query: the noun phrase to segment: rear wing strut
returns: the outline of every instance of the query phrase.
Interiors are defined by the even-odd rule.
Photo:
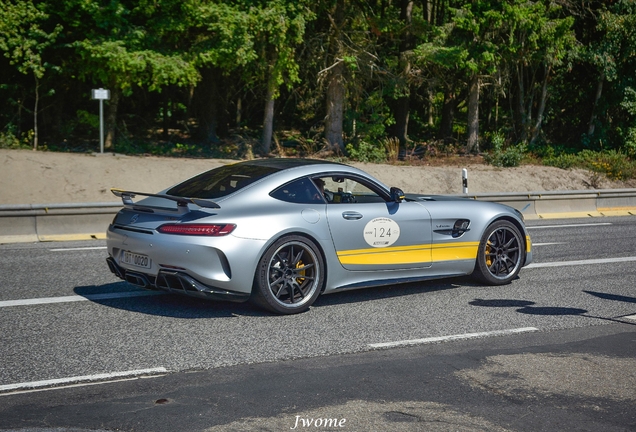
[[[114,195],[121,198],[124,205],[130,207],[137,209],[153,211],[153,209],[162,210],[167,210],[163,208],[141,205],[132,201],[132,198],[136,197],[137,195],[147,197],[155,197],[170,200],[177,203],[177,211],[180,213],[185,213],[189,212],[188,204],[194,204],[200,207],[205,208],[219,209],[221,207],[218,204],[212,201],[203,199],[182,197],[164,194],[153,194],[140,192],[126,191],[112,188],[111,191]]]

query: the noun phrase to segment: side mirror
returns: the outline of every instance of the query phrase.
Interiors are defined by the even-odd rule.
[[[390,190],[391,200],[398,203],[403,201],[405,199],[405,195],[403,191],[400,189],[395,187],[391,187]]]

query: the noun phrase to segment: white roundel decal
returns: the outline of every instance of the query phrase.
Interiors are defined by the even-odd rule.
[[[398,224],[393,220],[389,218],[384,218],[375,218],[367,223],[364,229],[364,239],[371,247],[386,247],[390,246],[396,242],[400,235],[400,229]]]

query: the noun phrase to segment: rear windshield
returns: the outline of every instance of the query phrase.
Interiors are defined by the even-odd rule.
[[[167,194],[180,197],[185,197],[207,199],[212,199],[226,196],[241,189],[250,184],[275,172],[279,171],[279,169],[266,166],[262,166],[243,164],[233,164],[217,168],[198,175],[184,182],[179,184],[167,191]]]

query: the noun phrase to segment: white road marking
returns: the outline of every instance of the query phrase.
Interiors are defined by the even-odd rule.
[[[603,226],[612,225],[614,224],[607,222],[603,222],[605,223],[592,223],[574,224],[552,225],[530,226],[526,226],[526,229],[538,229],[559,228],[571,228],[580,227],[599,226]]]
[[[556,245],[568,244],[564,242],[553,242],[551,243],[532,243],[533,248],[534,247],[539,246]]]
[[[538,263],[534,263],[527,265],[524,269],[538,268],[571,266],[582,265],[606,264],[610,263],[631,262],[636,261],[636,257],[620,257],[618,258],[596,259],[582,260],[570,261],[554,262]]]
[[[55,252],[75,251],[92,250],[104,250],[108,248],[105,246],[97,246],[95,247],[85,247],[65,248],[59,248],[49,249],[50,251]]]
[[[159,295],[165,294],[163,292],[147,291],[134,291],[132,292],[104,293],[102,294],[88,294],[84,296],[77,295],[73,296],[65,296],[41,298],[24,299],[14,300],[0,301],[0,308],[5,307],[17,306],[36,305],[59,303],[65,303],[83,301],[91,301],[136,297]]]
[[[371,348],[389,348],[401,346],[405,346],[427,344],[461,340],[499,336],[523,333],[539,331],[539,329],[534,327],[525,327],[527,328],[522,328],[502,330],[464,334],[426,338],[422,339],[406,340],[371,344],[367,345]]]
[[[636,314],[633,315],[625,316],[622,317],[622,318],[636,321]]]
[[[91,384],[97,382],[101,382],[117,380],[128,378],[133,378],[148,375],[164,374],[168,372],[166,368],[162,367],[153,368],[127,371],[106,373],[91,375],[71,377],[39,381],[20,383],[5,385],[0,385],[0,393],[4,392],[43,389],[51,387],[56,387],[74,384]]]

